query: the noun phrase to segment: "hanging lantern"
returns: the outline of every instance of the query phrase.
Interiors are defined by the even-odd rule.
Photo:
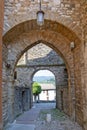
[[[37,23],[40,27],[41,26],[44,24],[44,12],[40,10],[40,11],[37,12]]]
[[[37,13],[37,23],[40,27],[41,26],[44,24],[44,13],[41,9],[41,0],[40,1],[40,9]]]

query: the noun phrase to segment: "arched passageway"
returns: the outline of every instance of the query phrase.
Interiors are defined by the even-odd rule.
[[[32,86],[33,82],[33,78],[35,74],[36,73],[41,70],[43,71],[47,69],[47,70],[52,71],[49,73],[53,73],[55,82],[55,89],[58,91],[55,91],[58,96],[54,97],[56,98],[56,107],[62,110],[61,105],[62,104],[60,100],[61,100],[61,91],[64,91],[66,99],[62,99],[64,100],[64,110],[68,115],[69,113],[69,109],[65,109],[68,108],[65,106],[69,103],[67,99],[68,99],[67,94],[69,90],[68,87],[68,80],[66,68],[65,64],[63,60],[53,49],[42,43],[41,43],[34,46],[26,52],[25,52],[21,58],[18,62],[16,68],[17,78],[15,84],[15,86],[17,86],[21,88],[26,88],[30,90],[29,100],[27,100],[27,104],[29,104],[26,108],[25,110],[31,108],[31,107],[33,104]],[[53,85],[52,83],[51,86]],[[21,98],[20,96],[19,98]],[[26,107],[26,104],[25,105]],[[16,111],[17,113],[17,110]],[[19,114],[19,111],[18,112]]]
[[[20,24],[14,27],[9,31],[7,32],[3,38],[4,45],[3,46],[3,53],[4,51],[6,55],[3,56],[3,63],[4,75],[7,77],[4,77],[3,84],[4,84],[3,89],[8,89],[12,91],[13,92],[12,94],[8,93],[6,94],[9,95],[9,104],[7,108],[4,110],[7,111],[9,110],[5,110],[9,108],[11,110],[8,116],[8,118],[6,118],[6,122],[14,120],[13,110],[14,106],[14,84],[15,86],[14,77],[14,73],[16,65],[22,54],[32,47],[40,43],[42,43],[50,47],[63,58],[66,68],[68,75],[68,83],[69,109],[69,114],[71,118],[77,121],[81,124],[82,124],[83,115],[82,110],[82,100],[80,100],[81,94],[82,96],[81,85],[81,77],[80,72],[81,74],[80,65],[81,61],[77,57],[81,55],[79,50],[78,49],[78,47],[80,51],[81,44],[79,38],[70,30],[61,24],[58,23],[53,21],[47,20],[46,20],[44,25],[41,30],[37,25],[35,20],[29,21]],[[71,44],[74,40],[75,46],[75,48],[73,48],[72,49]],[[4,87],[8,84],[8,88]],[[80,115],[81,118],[79,118],[79,113]],[[11,117],[10,119],[10,115],[12,115]],[[34,66],[33,70],[35,68]],[[61,94],[62,96],[62,91]],[[7,103],[8,105],[8,100]],[[79,94],[80,92],[80,96]],[[79,106],[79,110],[78,108]]]

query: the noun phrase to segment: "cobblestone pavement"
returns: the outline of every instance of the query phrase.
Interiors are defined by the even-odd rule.
[[[11,124],[9,128],[5,130],[21,130],[19,129],[24,130],[82,130],[82,129],[78,124],[71,121],[68,116],[67,116],[62,112],[61,112],[57,109],[55,109],[55,103],[36,103],[38,104],[34,104],[33,108],[29,111],[25,112],[24,114],[20,116],[16,119],[15,123]],[[49,123],[47,120],[47,114],[50,114],[51,116],[51,120]]]
[[[69,118],[70,117],[68,117],[63,113],[56,109],[46,109],[48,110],[45,109],[43,110],[41,110],[38,118],[35,124],[35,130],[82,130],[82,128],[76,123],[72,122]],[[51,121],[49,122],[47,122],[47,114],[51,114]]]
[[[82,128],[76,123],[71,121],[67,115],[66,115],[62,112],[61,112],[57,109],[55,109],[55,105],[57,104],[53,103],[49,103],[45,104],[47,103],[41,103],[43,104],[38,105],[40,104],[36,104],[35,107],[37,108],[41,108],[41,110],[39,114],[38,118],[35,123],[35,130],[82,130]],[[51,121],[49,122],[47,122],[47,114],[50,114],[51,116]]]

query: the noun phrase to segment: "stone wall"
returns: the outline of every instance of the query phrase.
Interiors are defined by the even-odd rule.
[[[25,87],[28,86],[30,88],[31,92],[32,93],[32,89],[33,77],[36,71],[37,72],[39,70],[50,70],[55,75],[56,81],[55,79],[56,87],[56,91],[57,89],[56,94],[59,95],[61,94],[59,94],[61,90],[57,88],[62,88],[60,89],[65,90],[65,87],[66,88],[68,92],[68,80],[67,73],[65,71],[65,66],[54,66],[56,65],[52,66],[48,65],[48,67],[45,66],[45,68],[42,64],[42,66],[31,66],[33,67],[27,66],[20,66],[16,68],[17,76],[17,78],[16,83],[18,87],[19,85],[19,87],[23,86],[23,88],[27,88]],[[64,96],[67,96],[67,98],[64,98],[64,102],[65,102],[64,106],[64,110],[65,110],[67,109],[66,113],[69,114],[70,110],[69,112],[69,109],[66,108],[66,105],[70,103],[65,101],[65,99],[66,101],[69,95],[67,95],[66,91],[65,91]],[[58,95],[56,99],[56,105],[58,109],[59,107],[57,106],[61,105],[61,102],[59,102]],[[33,97],[31,97],[31,101],[30,107],[31,105],[32,107],[32,99]],[[62,110],[61,106],[60,109]],[[32,95],[31,93],[31,96],[32,96]],[[21,98],[20,99],[21,101]]]
[[[43,65],[62,65],[60,64],[64,65],[65,64],[62,58],[54,51],[53,50],[53,49],[47,46],[42,43],[36,45],[30,49],[25,53],[23,55],[19,61],[18,61],[17,65],[25,65],[34,66],[32,65],[36,66],[34,65],[40,65],[38,66]]]
[[[63,113],[66,113],[69,117],[70,115],[70,109],[68,97],[68,89],[67,85],[63,86],[58,86],[57,89],[57,102],[56,107],[61,110],[65,112]]]
[[[3,71],[2,75],[3,73],[2,84],[2,100],[3,98],[2,102],[3,114],[3,125],[5,125],[8,121],[8,99],[7,101],[8,97],[8,91],[7,80],[7,76],[6,65],[7,64],[3,63]]]
[[[11,78],[13,78],[11,70],[11,68],[9,66],[10,62],[9,64],[9,61],[7,61],[8,55],[8,50],[6,46],[6,45],[3,44],[3,52],[2,50],[3,58],[2,56],[3,60],[3,64],[2,68],[3,66],[2,75],[3,73],[2,82],[2,100],[3,98],[2,102],[3,114],[2,112],[3,116],[3,126],[5,126],[8,122],[9,121],[10,123],[10,119],[9,119],[11,116],[11,121],[13,117],[12,112],[10,115],[11,110],[10,106],[12,106],[10,104],[12,103],[13,105],[13,94],[12,94],[14,87],[13,89],[12,83],[13,79]],[[11,76],[8,75],[10,75],[11,73]],[[14,114],[14,111],[13,112]]]
[[[69,79],[68,82],[69,92],[70,108],[71,114],[76,113],[75,119],[82,125],[84,124],[82,123],[87,121],[87,116],[86,111],[87,107],[86,102],[87,95],[86,90],[87,89],[86,84],[86,64],[86,54],[86,23],[86,17],[87,15],[86,10],[87,4],[86,6],[86,1],[80,0],[81,1],[76,0],[72,1],[60,0],[60,2],[56,3],[56,1],[51,1],[51,2],[43,0],[42,3],[42,7],[46,15],[45,14],[45,19],[46,19],[43,27],[39,28],[36,23],[36,20],[32,20],[36,18],[36,13],[38,10],[38,4],[36,0],[34,2],[28,1],[28,4],[26,1],[12,0],[8,0],[10,1],[5,0],[5,4],[4,31],[4,43],[6,46],[8,50],[8,57],[6,63],[7,61],[10,63],[12,68],[10,68],[13,76],[13,72],[16,64],[22,54],[29,48],[30,48],[36,44],[41,42],[41,41],[51,47],[64,58],[68,72]],[[71,50],[70,45],[70,44],[73,40],[75,44],[75,48]],[[87,127],[87,123],[85,123],[85,130]],[[84,22],[85,26],[82,24]],[[30,12],[33,10],[33,13]]]
[[[14,112],[15,110],[14,114],[14,118],[16,118],[25,111],[29,110],[31,107],[31,92],[29,88],[29,87],[15,86],[14,97]]]

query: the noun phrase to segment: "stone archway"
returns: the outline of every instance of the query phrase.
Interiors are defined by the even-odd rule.
[[[41,70],[48,70],[53,74],[55,78],[55,82],[56,96],[56,108],[57,108],[64,111],[67,115],[70,115],[70,111],[67,106],[69,106],[70,102],[69,104],[68,95],[69,97],[68,92],[69,91],[68,88],[69,90],[68,85],[67,79],[65,82],[66,76],[68,79],[67,75],[68,76],[66,71],[63,71],[66,69],[65,65],[61,66],[60,64],[60,67],[53,65],[55,66],[51,66],[45,67],[47,66],[43,67],[45,66],[40,67],[36,67],[33,72],[31,76],[31,82],[35,74],[36,73]],[[61,91],[65,92],[64,93],[64,97],[66,97],[66,99],[63,99],[63,102],[61,102]],[[64,101],[64,109],[62,109],[62,104]],[[31,85],[32,87],[32,84]]]
[[[64,60],[65,61],[68,72],[69,81],[68,82],[69,86],[70,112],[71,117],[74,118],[76,117],[76,121],[77,121],[82,125],[83,122],[82,121],[83,116],[82,109],[82,100],[79,100],[82,95],[81,86],[81,79],[80,72],[81,74],[80,65],[81,62],[79,58],[76,57],[80,56],[80,50],[81,44],[79,39],[74,33],[64,26],[63,25],[56,22],[51,21],[47,20],[46,21],[44,25],[41,29],[37,26],[35,20],[31,20],[33,21],[28,21],[20,24],[13,28],[5,35],[3,39],[4,45],[4,51],[6,51],[8,52],[7,57],[5,57],[3,58],[6,65],[5,65],[7,68],[7,64],[10,64],[10,67],[5,69],[7,71],[9,76],[8,83],[8,87],[14,85],[13,81],[14,81],[12,76],[14,72],[15,66],[21,55],[28,49],[37,44],[41,42],[49,46],[55,50],[56,52],[60,54],[60,55]],[[71,51],[70,44],[73,40],[75,43],[75,48],[72,50]],[[13,103],[9,104],[12,105]],[[75,111],[76,113],[76,115],[75,116]],[[80,97],[79,95],[80,92]],[[78,117],[80,116],[81,118]],[[79,90],[78,88],[79,86]],[[75,98],[76,95],[76,99]],[[75,103],[76,100],[76,104]],[[76,105],[76,107],[74,106]],[[78,108],[79,106],[79,110]],[[9,84],[10,83],[12,84]]]

